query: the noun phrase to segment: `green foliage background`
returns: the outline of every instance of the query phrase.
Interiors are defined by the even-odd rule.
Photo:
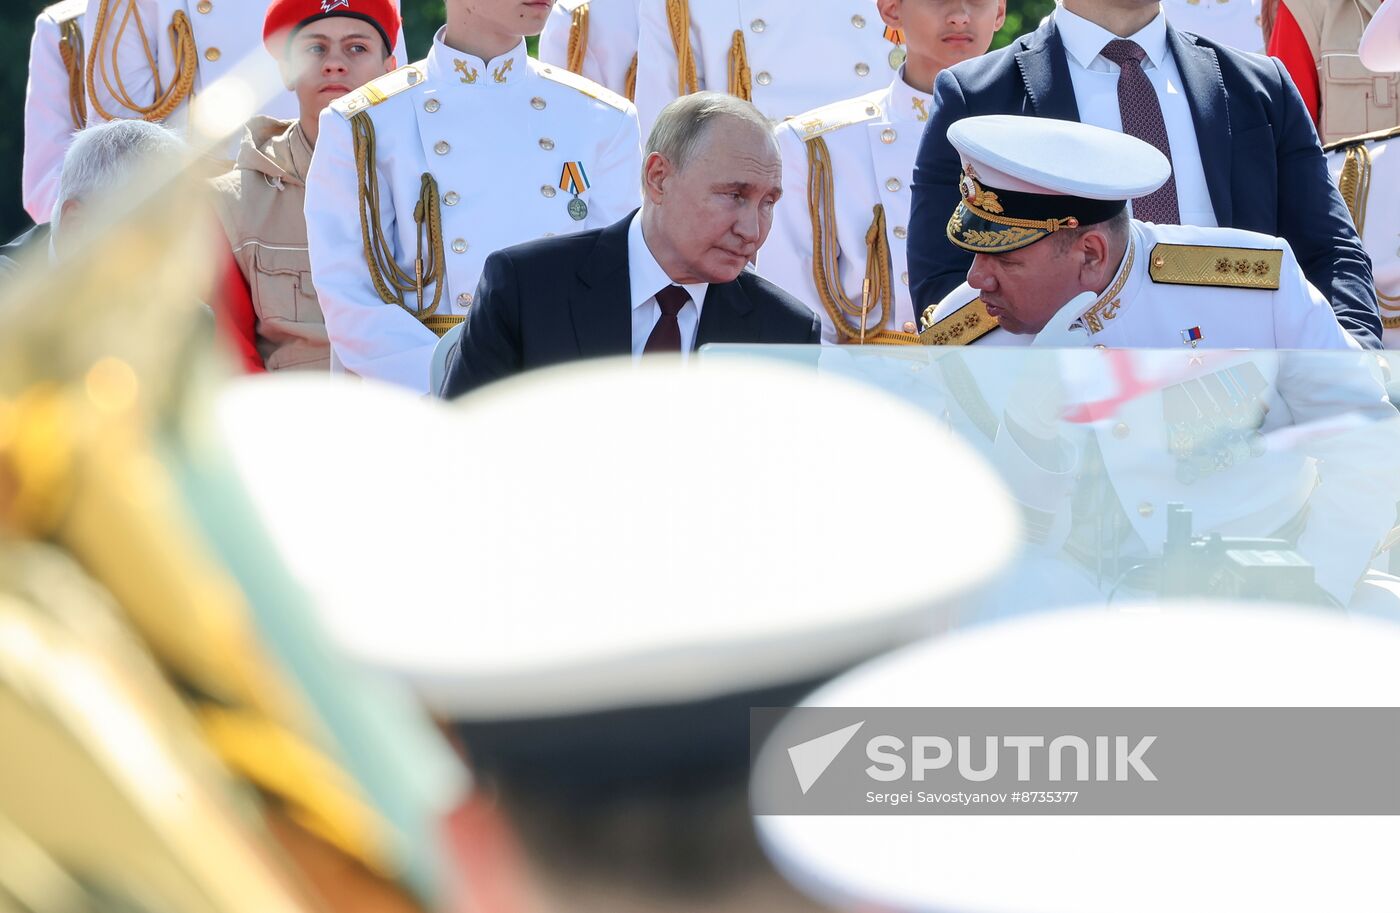
[[[0,79],[0,96],[9,99],[5,130],[0,130],[0,171],[5,177],[0,183],[0,240],[11,238],[30,223],[20,203],[21,162],[23,138],[23,103],[27,80],[27,65],[34,18],[51,0],[0,0]],[[401,0],[405,22],[406,42],[410,56],[416,59],[425,54],[433,34],[444,17],[444,0]],[[1015,37],[1034,28],[1053,7],[1053,0],[1008,0],[1006,23],[993,42],[994,48],[1003,46]],[[256,0],[225,0],[229,2],[252,3]],[[799,5],[804,0],[789,0]]]

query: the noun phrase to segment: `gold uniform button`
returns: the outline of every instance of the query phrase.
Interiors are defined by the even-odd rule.
[[[457,305],[464,309],[470,306],[473,300],[473,296],[469,293],[460,293],[457,299]]]
[[[553,140],[547,137],[539,139],[539,145],[542,150],[547,151],[551,151],[555,148],[555,144]]]
[[[896,239],[903,240],[907,238],[907,229],[903,226],[896,226],[893,230],[893,234]]]
[[[885,187],[891,192],[898,192],[902,186],[901,182],[896,178],[892,177],[886,181]]]
[[[864,77],[870,73],[870,68],[867,64],[862,62],[857,64],[854,69],[857,76]]]
[[[450,151],[450,145],[445,141],[439,141],[435,144],[434,149],[435,153],[441,155],[447,155]]]
[[[452,241],[452,247],[453,251],[460,254],[465,252],[468,248],[468,244],[465,239],[459,238]]]
[[[897,134],[895,130],[891,128],[886,128],[881,132],[880,137],[881,141],[886,144],[893,144],[897,138]]]
[[[1125,439],[1129,436],[1129,427],[1126,423],[1120,422],[1112,428],[1112,433],[1115,438],[1120,440]]]
[[[429,113],[436,113],[440,108],[440,101],[434,98],[432,99],[428,99],[424,104],[424,109]]]
[[[542,195],[547,198],[553,198],[556,194],[556,188],[551,185],[544,185],[539,189]]]
[[[866,19],[860,14],[852,15],[851,23],[855,28],[860,29],[865,27],[866,23]]]
[[[1154,512],[1154,505],[1150,502],[1144,501],[1139,504],[1137,509],[1140,516],[1144,518],[1150,517]]]
[[[906,333],[913,333],[917,332],[916,324],[912,321],[906,321],[903,325],[903,331]]]
[[[878,115],[878,109],[872,105],[868,105],[865,110],[866,116],[874,116]]]
[[[771,74],[765,70],[756,75],[756,82],[760,85],[766,86],[770,84],[772,80]]]
[[[200,0],[196,8],[199,13],[204,14],[210,13],[214,5],[208,0]]]
[[[1165,264],[1165,259],[1161,256],[1154,258],[1153,265],[1157,268],[1162,268]]]
[[[204,56],[207,61],[212,62],[218,61],[222,55],[220,50],[216,47],[210,47],[205,51]]]
[[[538,96],[532,98],[530,104],[536,110],[542,110],[546,108],[546,103],[544,99]]]
[[[449,206],[456,206],[460,199],[459,194],[454,191],[449,191],[444,195],[443,202]]]
[[[755,33],[762,33],[766,28],[766,21],[760,18],[752,21],[750,25],[751,30]]]

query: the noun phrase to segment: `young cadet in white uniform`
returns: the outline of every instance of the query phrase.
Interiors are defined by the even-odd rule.
[[[1382,341],[1386,348],[1400,348],[1400,204],[1400,127],[1335,142],[1326,147],[1329,169],[1350,211],[1367,253],[1371,258],[1383,328]],[[1359,47],[1359,55],[1365,67],[1378,73],[1400,72],[1400,4],[1390,1],[1382,4],[1363,34]]]
[[[538,58],[541,62],[564,68],[593,80],[630,100],[635,96],[638,33],[637,12],[638,0],[559,0],[554,7],[539,39]]]
[[[1178,30],[1192,33],[1223,45],[1242,51],[1261,54],[1265,53],[1265,41],[1263,32],[1261,0],[1162,0],[1162,6],[1169,23]]]
[[[645,135],[663,106],[678,96],[703,89],[727,92],[751,100],[766,117],[776,121],[827,103],[878,89],[903,63],[902,37],[884,27],[873,0],[640,0],[636,101]]]
[[[909,183],[924,123],[929,118],[933,81],[943,68],[984,53],[1006,16],[1002,0],[877,0],[886,27],[902,31],[908,56],[904,65],[886,88],[796,115],[777,127],[784,168],[784,195],[757,264],[760,273],[808,305],[822,319],[824,343],[917,343],[917,336],[908,281],[906,247],[910,200]]]
[[[528,58],[522,30],[541,28],[547,11],[533,10],[539,21],[522,20],[515,12],[518,0],[449,0],[447,25],[437,33],[427,59],[389,74],[332,103],[320,119],[320,134],[307,181],[306,215],[313,276],[332,347],[332,367],[428,393],[431,355],[438,338],[465,317],[486,257],[500,248],[545,236],[613,224],[640,205],[641,152],[635,110],[627,100],[586,79]]]
[[[1126,200],[1155,191],[1171,174],[1167,159],[1143,141],[1086,124],[999,114],[962,120],[948,131],[964,165],[963,198],[946,226],[950,241],[976,254],[967,284],[927,310],[923,341],[935,345],[1027,344],[1046,347],[1315,349],[1360,351],[1320,294],[1306,280],[1285,240],[1236,229],[1154,225],[1127,218]],[[1375,548],[1394,523],[1400,478],[1384,451],[1400,447],[1393,414],[1373,366],[1345,357],[1270,353],[1201,362],[1184,357],[1182,370],[1192,381],[1127,396],[1112,415],[1081,425],[1097,457],[1116,501],[1106,515],[1132,542],[1112,557],[1157,550],[1166,538],[1167,503],[1180,501],[1195,511],[1196,531],[1270,536],[1306,512],[1306,527],[1293,530],[1299,552],[1315,566],[1318,584],[1340,604],[1348,604]],[[1037,455],[1026,441],[1055,438],[1062,430],[1052,417],[1032,415],[1038,433],[1022,431],[1031,397],[1011,396],[993,450],[1037,530],[1075,537],[1063,521],[1082,461],[1065,463],[1051,448]],[[1329,447],[1321,472],[1301,449],[1262,447],[1261,435],[1285,426],[1343,418],[1377,419],[1359,440]],[[1232,438],[1218,422],[1226,415],[1241,420]],[[1047,546],[1069,550],[1076,544],[1050,537]],[[1319,475],[1336,482],[1314,487]]]
[[[24,208],[36,224],[48,223],[57,192],[63,157],[74,133],[86,125],[86,102],[83,85],[85,0],[63,0],[44,9],[36,19],[30,52],[24,114],[24,141],[22,175],[22,197]]]

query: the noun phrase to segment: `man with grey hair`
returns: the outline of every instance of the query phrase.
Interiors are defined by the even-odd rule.
[[[129,183],[132,177],[161,158],[175,159],[182,145],[178,137],[166,128],[148,122],[123,120],[94,125],[78,132],[64,155],[56,198],[49,223],[37,226],[0,248],[0,272],[12,271],[19,256],[32,247],[48,245],[55,254],[61,254],[71,247],[87,217],[89,207],[97,198]]]
[[[787,344],[819,342],[820,322],[804,305],[746,268],[766,239],[781,190],[781,156],[770,125],[750,103],[719,93],[703,92],[676,99],[662,111],[649,138],[642,173],[643,208],[609,227],[507,247],[488,256],[459,345],[450,354],[442,395],[451,398],[520,371],[583,358],[625,354],[686,353],[708,342]]]

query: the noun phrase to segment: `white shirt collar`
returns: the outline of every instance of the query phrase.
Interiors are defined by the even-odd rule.
[[[524,40],[507,53],[490,61],[453,49],[444,43],[446,27],[442,26],[436,34],[427,58],[427,75],[430,80],[450,85],[477,88],[503,88],[530,76],[529,60]]]
[[[644,238],[642,228],[642,211],[638,210],[628,228],[628,260],[630,292],[630,308],[634,311],[651,301],[659,291],[674,283],[654,257]],[[702,307],[708,290],[708,283],[683,284],[698,312]]]
[[[1054,21],[1068,52],[1083,68],[1088,69],[1107,43],[1119,37],[1100,26],[1067,10],[1062,5],[1055,8]],[[1167,51],[1165,15],[1160,10],[1156,17],[1139,31],[1127,38],[1142,47],[1153,67],[1161,67]]]

